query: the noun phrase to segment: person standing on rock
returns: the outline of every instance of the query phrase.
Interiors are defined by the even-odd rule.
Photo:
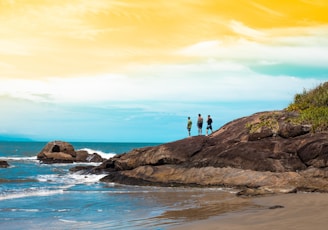
[[[191,136],[191,132],[192,122],[189,116],[188,118],[187,125],[188,135]]]
[[[197,126],[198,128],[198,135],[202,135],[202,129],[203,123],[203,119],[201,115],[202,114],[198,114]]]
[[[207,122],[206,135],[208,135],[208,131],[210,128],[211,132],[212,134],[213,132],[212,127],[212,123],[213,121],[211,117],[210,116],[209,114],[208,117]]]

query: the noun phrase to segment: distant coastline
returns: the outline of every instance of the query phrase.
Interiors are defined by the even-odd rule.
[[[54,140],[37,140],[26,137],[25,137],[18,135],[0,135],[0,142],[32,142],[43,143],[47,143]],[[142,148],[143,146],[143,144],[147,144],[148,147],[150,143],[153,146],[164,144],[164,142],[148,142],[142,141],[144,142],[132,141],[70,141],[68,142],[73,144],[76,143],[113,143],[120,144],[118,143],[125,144],[127,143],[132,144],[136,144],[141,146]]]
[[[37,141],[26,137],[25,137],[18,135],[0,135],[0,141],[6,141],[21,142],[35,142]]]

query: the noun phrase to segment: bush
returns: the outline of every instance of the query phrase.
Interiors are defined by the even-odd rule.
[[[292,121],[297,123],[304,124],[308,124],[312,125],[312,131],[314,132],[319,131],[323,131],[328,130],[328,82],[326,82],[313,89],[308,91],[304,90],[302,94],[296,94],[294,98],[294,102],[289,105],[286,109],[288,111],[296,111],[301,115],[298,117],[293,119]]]

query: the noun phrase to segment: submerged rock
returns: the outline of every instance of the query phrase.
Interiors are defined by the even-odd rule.
[[[0,168],[8,168],[10,166],[7,161],[1,160],[0,161]]]
[[[61,141],[54,141],[46,144],[46,145],[37,155],[37,159],[41,161],[43,163],[49,164],[56,163],[62,163],[85,162],[103,162],[104,160],[100,155],[96,153],[90,154],[86,151],[81,150],[77,151],[76,152],[74,148],[70,143]]]

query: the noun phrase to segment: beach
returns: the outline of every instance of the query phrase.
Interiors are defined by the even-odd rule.
[[[35,155],[47,143],[37,142],[0,142],[0,159],[8,161],[10,167],[0,169],[0,229],[17,229],[19,225],[26,229],[67,229],[67,222],[70,229],[104,229],[119,230],[123,229],[146,230],[179,230],[202,229],[206,230],[219,229],[239,230],[276,229],[282,230],[287,229],[306,229],[317,230],[326,229],[328,224],[328,193],[297,193],[256,197],[240,196],[235,195],[239,190],[229,188],[207,187],[175,187],[133,186],[99,182],[104,175],[85,175],[68,171],[75,164],[40,164]],[[125,152],[132,148],[138,147],[142,144],[128,143],[82,143],[75,143],[76,148],[110,157],[115,153]],[[152,143],[143,143],[142,145],[149,145]]]
[[[215,230],[219,229],[222,230],[226,229],[231,230],[259,230],[268,229],[272,230],[276,229],[282,230],[286,229],[309,230],[322,230],[327,229],[328,223],[328,194],[324,193],[297,193],[293,194],[274,195],[262,197],[252,198],[248,207],[241,210],[217,215],[215,217],[211,217],[205,220],[191,221],[184,224],[174,226],[169,230],[189,230],[198,229]]]

